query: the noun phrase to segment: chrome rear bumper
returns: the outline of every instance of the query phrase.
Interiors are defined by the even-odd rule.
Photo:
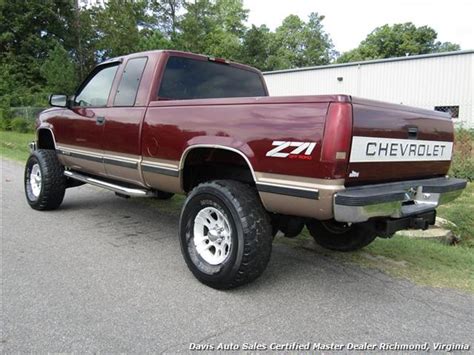
[[[364,186],[348,188],[335,194],[333,202],[334,206],[334,219],[340,222],[355,223],[364,222],[373,217],[381,217],[400,218],[419,214],[434,210],[440,205],[451,201],[458,197],[466,186],[466,180],[454,178],[443,177],[439,178],[417,180]]]

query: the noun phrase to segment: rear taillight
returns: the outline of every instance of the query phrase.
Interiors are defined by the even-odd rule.
[[[350,103],[331,103],[329,107],[326,121],[322,146],[321,158],[321,162],[327,163],[331,166],[332,178],[342,178],[345,176],[347,164],[350,152],[352,132],[352,107]]]

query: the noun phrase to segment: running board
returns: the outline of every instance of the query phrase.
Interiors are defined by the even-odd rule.
[[[90,184],[95,186],[113,191],[117,193],[129,196],[140,197],[152,197],[156,195],[152,191],[144,189],[132,188],[126,187],[94,178],[76,172],[65,170],[64,173],[65,176],[82,182]]]

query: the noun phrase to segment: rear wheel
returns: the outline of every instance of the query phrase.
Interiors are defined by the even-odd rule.
[[[24,183],[26,199],[29,204],[33,209],[40,210],[50,210],[57,209],[63,201],[66,187],[66,178],[64,175],[64,169],[58,160],[54,150],[37,150],[31,154],[27,161],[25,168]]]
[[[322,221],[312,220],[306,223],[306,224],[309,231],[316,243],[327,249],[346,252],[360,249],[370,244],[377,236],[371,225],[367,223],[362,223],[349,225],[349,224],[337,222],[333,220],[327,221]]]
[[[183,256],[190,270],[199,281],[211,287],[219,289],[228,289],[251,282],[263,273],[269,261],[272,247],[272,230],[269,218],[261,203],[255,190],[249,186],[239,182],[226,180],[217,180],[198,185],[188,196],[183,207],[180,219],[180,240]]]

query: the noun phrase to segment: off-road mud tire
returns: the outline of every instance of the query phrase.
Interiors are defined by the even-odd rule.
[[[220,289],[229,289],[249,283],[259,277],[264,271],[270,259],[272,247],[272,229],[270,219],[262,204],[256,191],[253,187],[240,182],[229,180],[217,180],[203,183],[194,188],[188,196],[182,209],[180,220],[180,241],[182,254],[190,270],[199,281],[213,288]],[[231,227],[231,238],[232,242],[227,259],[218,265],[212,265],[206,262],[197,251],[194,241],[194,225],[197,214],[203,209],[210,206],[215,208],[226,217]]]
[[[61,204],[65,195],[66,183],[66,178],[64,175],[64,168],[59,162],[55,151],[53,150],[40,149],[33,152],[28,159],[25,168],[24,181],[25,193],[28,204],[35,210],[53,210],[58,208]],[[41,182],[38,195],[33,194],[32,188],[30,183],[31,171],[36,164],[38,165],[41,175]]]

